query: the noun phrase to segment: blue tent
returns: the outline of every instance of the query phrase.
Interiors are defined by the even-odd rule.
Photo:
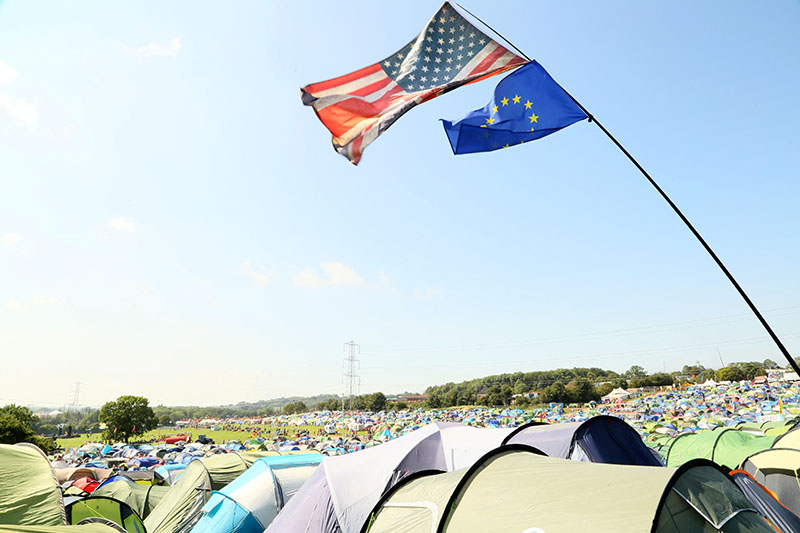
[[[323,459],[324,455],[316,453],[282,456],[263,457],[257,460],[247,471],[221,490],[212,492],[210,499],[203,508],[201,518],[191,531],[195,533],[262,533],[292,496],[296,493]]]

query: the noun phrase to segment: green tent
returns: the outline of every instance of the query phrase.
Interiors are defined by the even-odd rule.
[[[219,490],[247,470],[257,458],[270,454],[269,452],[235,453],[214,455],[200,460],[191,461],[181,476],[147,517],[144,522],[148,533],[174,533],[184,521],[196,515],[207,501],[212,490]]]
[[[0,524],[55,526],[65,524],[65,513],[62,500],[61,491],[49,462],[44,454],[37,447],[0,444]]]
[[[0,525],[0,533],[118,533],[118,530],[113,527],[99,523],[70,526],[65,525],[57,526],[34,526],[12,525]]]
[[[75,499],[66,505],[67,523],[76,525],[87,519],[98,517],[108,520],[121,527],[128,533],[145,533],[145,527],[140,517],[125,503],[109,497],[91,495],[91,497]]]
[[[170,486],[148,485],[142,485],[124,476],[118,476],[108,480],[98,487],[92,494],[92,496],[107,496],[126,503],[142,518],[146,518],[170,490]]]
[[[777,436],[758,435],[730,428],[711,431],[702,431],[684,434],[672,441],[666,454],[666,466],[678,466],[692,459],[699,458],[705,458],[732,469],[736,468],[740,464],[749,456],[757,452],[771,447]]]
[[[578,462],[537,455],[533,449],[518,445],[512,445],[492,450],[470,468],[447,473],[412,476],[388,491],[374,509],[361,531],[371,533],[414,533],[492,531],[570,533],[582,531],[612,532],[699,533],[774,533],[773,529],[745,497],[732,480],[713,463],[705,460],[691,461],[679,469]]]

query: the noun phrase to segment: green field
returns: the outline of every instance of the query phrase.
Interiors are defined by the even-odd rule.
[[[218,445],[231,440],[237,440],[243,443],[253,438],[251,431],[213,430],[202,428],[187,428],[184,432],[191,434],[193,438],[203,435],[214,440]],[[283,430],[289,439],[302,430],[307,430],[312,437],[320,430],[320,426],[289,426],[283,427],[267,425],[257,426],[262,429],[261,436],[267,438],[274,437],[277,429]],[[87,442],[98,442],[102,440],[100,434],[90,435],[84,434],[76,437],[56,439],[57,445],[64,449],[80,446]],[[131,442],[149,442],[153,440],[155,444],[162,439],[174,435],[185,433],[175,429],[169,428],[150,431]],[[362,439],[366,437],[366,432],[359,432],[358,436]],[[265,434],[269,431],[270,435]]]

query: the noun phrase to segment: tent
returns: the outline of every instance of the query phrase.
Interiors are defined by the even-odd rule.
[[[577,422],[547,425],[543,425],[534,422],[516,428],[509,436],[504,439],[503,444],[525,444],[541,450],[551,457],[591,462],[648,466],[662,466],[660,458],[644,444],[639,434],[630,425],[618,418],[604,415],[590,418],[584,422]]]
[[[96,480],[103,480],[111,475],[112,470],[108,469],[91,467],[70,467],[55,469],[55,473],[59,483],[70,481],[85,477],[89,477]]]
[[[607,401],[624,400],[632,397],[632,394],[626,390],[621,388],[615,388],[610,392],[606,395],[601,398],[603,401]]]
[[[732,480],[711,461],[695,460],[679,468],[655,468],[580,462],[542,456],[524,445],[509,445],[489,452],[469,468],[447,473],[421,476],[399,484],[386,494],[370,514],[361,531],[371,533],[413,533],[477,531],[493,531],[567,533],[585,531],[674,533],[691,531],[701,533],[722,532],[776,533],[745,497]]]
[[[786,532],[800,532],[800,518],[781,502],[776,498],[774,494],[759,483],[748,472],[741,470],[734,470],[730,475],[745,495],[755,506],[779,531]]]
[[[777,448],[773,448],[752,455],[745,460],[741,468],[752,476],[758,482],[774,493],[776,498],[794,513],[800,515],[800,485],[798,481],[798,475],[800,475],[800,450]]]
[[[115,527],[99,523],[93,523],[84,525],[38,526],[10,525],[0,525],[0,533],[118,533],[121,531]]]
[[[44,454],[36,447],[0,444],[0,524],[55,526],[65,524],[65,514],[61,491],[49,462]]]
[[[191,462],[177,481],[144,521],[148,533],[174,533],[185,520],[201,509],[206,502],[212,490],[219,490],[243,473],[261,456],[257,453],[231,453],[215,455]]]
[[[202,516],[192,529],[192,533],[261,533],[272,521],[278,513],[300,488],[324,458],[323,454],[313,454],[266,457],[259,459],[243,474],[230,484],[218,491],[213,492],[207,504],[203,507]]]
[[[800,427],[793,427],[791,430],[780,436],[775,440],[772,447],[775,448],[800,449]]]
[[[269,533],[306,531],[323,532],[357,532],[373,506],[385,491],[407,475],[430,469],[449,471],[469,466],[486,452],[500,445],[502,441],[514,429],[498,429],[476,428],[457,423],[433,422],[392,441],[351,454],[325,457],[320,465],[267,529]]]
[[[694,458],[705,458],[732,469],[737,467],[749,456],[759,451],[770,448],[777,437],[773,436],[751,434],[731,428],[681,434],[670,445],[665,458],[667,466],[678,466]]]
[[[155,468],[154,473],[168,485],[172,485],[176,483],[179,478],[183,474],[187,464],[172,463],[170,464],[161,465]]]
[[[145,528],[140,516],[125,503],[113,498],[93,495],[87,498],[75,498],[66,505],[66,511],[67,523],[75,525],[89,518],[96,517],[101,517],[121,527],[128,533],[145,533]]]
[[[132,508],[141,518],[146,518],[169,491],[170,487],[166,486],[150,485],[144,485],[137,483],[123,475],[116,475],[106,480],[94,491],[93,495],[110,497],[124,502]]]

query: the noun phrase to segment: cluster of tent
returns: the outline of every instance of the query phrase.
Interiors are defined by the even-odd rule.
[[[141,447],[87,445],[51,463],[31,445],[0,446],[0,531],[50,531],[156,533],[280,533],[308,532],[353,533],[454,531],[580,531],[588,524],[597,531],[800,532],[800,432],[791,421],[758,422],[750,420],[707,424],[706,430],[684,416],[704,400],[703,413],[722,396],[731,401],[740,396],[729,388],[724,391],[680,391],[675,395],[632,400],[648,406],[628,423],[618,416],[588,415],[608,408],[595,405],[577,413],[554,404],[546,413],[568,421],[549,425],[511,411],[472,410],[408,411],[393,414],[350,415],[349,422],[373,424],[373,441],[319,450],[320,436],[275,443],[270,450],[177,443]],[[682,409],[656,411],[671,402]],[[627,410],[620,401],[614,409]]]

